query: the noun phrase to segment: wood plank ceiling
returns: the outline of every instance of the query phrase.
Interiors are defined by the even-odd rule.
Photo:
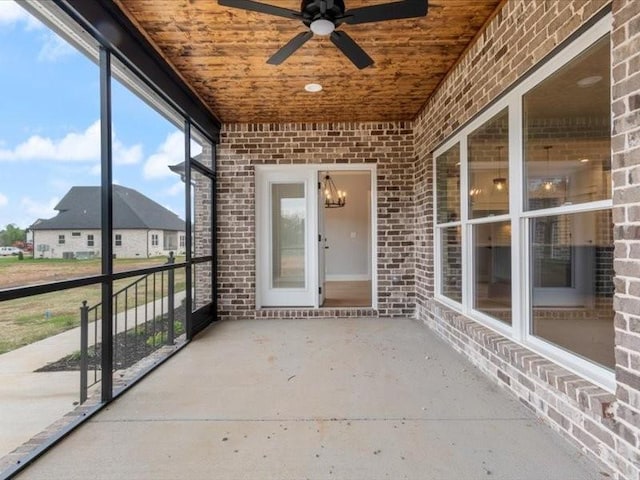
[[[262,123],[344,121],[388,121],[413,119],[442,79],[497,7],[501,0],[431,0],[427,17],[357,25],[343,24],[339,29],[346,31],[376,62],[373,66],[359,70],[325,37],[315,36],[280,66],[268,65],[266,60],[293,37],[307,28],[302,23],[294,20],[219,6],[216,0],[116,0],[117,4],[142,31],[224,123]],[[300,11],[300,0],[260,0],[264,3]],[[346,9],[385,3],[392,0],[345,0]],[[310,82],[320,83],[324,89],[318,93],[307,93],[303,87]]]

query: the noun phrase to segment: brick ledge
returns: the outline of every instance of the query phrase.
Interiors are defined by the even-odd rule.
[[[434,299],[431,314],[440,317],[457,330],[466,334],[479,346],[487,350],[501,361],[517,369],[518,373],[516,380],[530,390],[535,390],[530,380],[536,379],[550,387],[558,394],[571,400],[573,404],[581,410],[599,420],[611,418],[612,407],[616,399],[615,395],[596,385],[583,377],[568,370],[557,363],[544,357],[530,349],[514,342],[507,337],[454,310]],[[493,361],[497,368],[496,374],[500,380],[510,386],[511,376],[505,371],[505,366]]]
[[[293,319],[316,318],[335,318],[364,317],[379,317],[377,309],[354,307],[347,308],[264,308],[255,310],[255,318],[282,318]]]

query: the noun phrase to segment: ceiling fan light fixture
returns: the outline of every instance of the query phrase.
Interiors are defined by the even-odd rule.
[[[507,183],[507,179],[504,177],[498,177],[493,179],[493,183],[495,187],[498,191],[501,191],[505,189]]]
[[[344,23],[353,24],[365,24],[402,19],[423,17],[427,15],[428,5],[428,0],[414,0],[390,1],[386,3],[358,7],[351,9],[346,9],[344,0],[301,0],[300,12],[297,11],[252,0],[217,0],[219,5],[301,21],[307,29],[294,37],[267,60],[267,64],[280,65],[285,61],[315,35],[328,36],[333,44],[359,69],[364,69],[374,64],[373,59],[345,31],[335,29]]]
[[[310,24],[310,28],[313,33],[317,35],[324,36],[330,35],[335,29],[335,24],[329,20],[321,18],[315,20]]]
[[[323,87],[319,84],[317,83],[310,83],[306,85],[305,85],[304,89],[308,92],[312,93],[316,93],[322,91]]]

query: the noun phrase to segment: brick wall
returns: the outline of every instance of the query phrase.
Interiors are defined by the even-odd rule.
[[[415,310],[414,267],[413,188],[414,142],[411,122],[393,123],[371,123],[226,125],[223,129],[217,156],[218,246],[218,312],[221,319],[255,318],[276,315],[296,318],[310,316],[344,316],[348,315],[413,316]],[[378,264],[378,309],[330,310],[296,309],[255,311],[255,165],[270,164],[344,164],[377,164]]]
[[[612,38],[612,70],[613,74],[612,95],[613,126],[612,131],[612,167],[614,212],[615,272],[616,294],[614,299],[616,339],[616,364],[617,398],[615,416],[617,433],[616,444],[617,451],[636,467],[635,473],[640,466],[640,366],[640,3],[636,0],[615,0],[613,4],[614,24]]]
[[[613,4],[614,30],[612,36],[613,60],[613,168],[616,277],[616,369],[617,391],[614,395],[493,331],[434,301],[433,216],[432,152],[435,147],[523,75],[609,2],[602,0],[509,0],[489,24],[428,102],[414,123],[416,157],[415,180],[416,216],[416,314],[439,335],[502,386],[509,390],[553,428],[599,461],[603,472],[615,478],[640,480],[640,206],[640,41],[640,3],[636,0],[615,0]],[[611,285],[603,285],[609,293]]]
[[[332,316],[345,313],[331,310],[254,310],[255,270],[254,165],[261,164],[376,162],[378,166],[379,313],[356,309],[349,314],[392,316],[415,314],[443,338],[560,433],[599,461],[603,474],[619,479],[640,480],[640,202],[640,54],[640,3],[636,0],[614,0],[613,56],[613,172],[616,308],[616,390],[615,395],[433,300],[434,291],[432,150],[541,60],[607,4],[608,0],[510,0],[488,25],[412,123],[382,124],[254,125],[228,125],[223,131],[218,159],[219,311],[221,318]],[[603,302],[612,290],[605,267],[611,264],[610,249],[602,251]],[[456,271],[456,239],[451,239],[452,273]],[[603,125],[588,125],[584,132],[592,137]]]

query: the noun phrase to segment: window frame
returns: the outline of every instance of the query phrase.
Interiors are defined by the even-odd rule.
[[[87,247],[94,247],[95,245],[95,239],[94,234],[87,234]]]
[[[122,234],[114,234],[114,246],[119,247],[117,246],[122,246]]]
[[[58,245],[65,245],[66,243],[66,239],[65,234],[58,234]]]
[[[437,178],[437,158],[456,144],[460,144],[460,205],[461,217],[459,222],[438,223],[437,210],[438,206],[435,179],[433,193],[434,297],[439,302],[555,362],[609,391],[615,391],[615,375],[613,371],[533,335],[531,331],[531,269],[528,253],[530,247],[529,234],[529,223],[531,218],[605,210],[613,208],[612,198],[545,209],[525,210],[526,198],[524,155],[524,133],[523,96],[572,61],[602,38],[612,34],[612,13],[607,13],[560,51],[543,63],[534,71],[455,133],[433,151],[433,179]],[[509,214],[470,219],[468,195],[468,136],[506,108],[508,113],[508,150]],[[474,270],[473,225],[496,222],[511,221],[512,277],[512,326],[508,325],[473,308],[473,274]],[[446,227],[461,226],[462,256],[462,302],[456,302],[442,294],[443,251],[442,232]]]

